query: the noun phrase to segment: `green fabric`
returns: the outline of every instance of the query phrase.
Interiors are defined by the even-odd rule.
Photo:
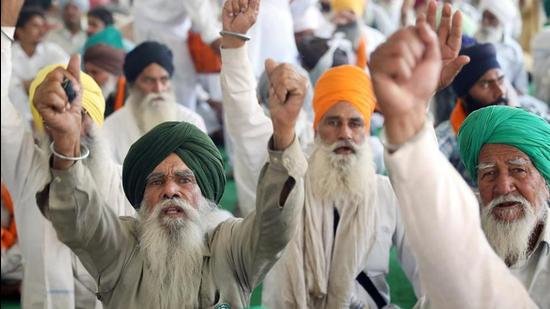
[[[164,122],[154,128],[139,139],[131,146],[123,164],[123,185],[126,196],[132,205],[138,209],[143,198],[146,177],[168,156],[172,153],[177,154],[182,160],[194,173],[198,184],[204,197],[218,203],[222,197],[226,180],[225,176],[222,156],[210,138],[203,132],[192,124],[184,122]]]
[[[123,38],[121,32],[112,25],[105,28],[101,31],[89,37],[86,41],[83,50],[86,51],[90,47],[97,44],[105,44],[118,49],[123,49]]]
[[[550,185],[550,125],[544,120],[536,115],[520,109],[507,106],[489,106],[473,112],[466,118],[459,131],[458,136],[459,149],[463,162],[473,179],[477,179],[477,169],[479,152],[484,144],[503,144],[512,146],[518,149],[527,155],[544,178],[545,178],[547,185]]]

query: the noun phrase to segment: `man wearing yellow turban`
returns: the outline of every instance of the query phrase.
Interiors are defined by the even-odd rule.
[[[418,284],[414,259],[407,246],[397,210],[397,201],[387,177],[375,174],[371,150],[368,142],[370,121],[376,102],[368,74],[357,66],[345,65],[330,69],[320,77],[315,87],[313,100],[315,143],[310,145],[309,165],[305,178],[305,194],[304,209],[297,215],[299,223],[298,230],[281,257],[264,281],[262,299],[264,305],[271,308],[303,308],[382,307],[390,302],[387,282],[388,260],[391,247],[397,246],[402,265],[411,280]],[[224,35],[223,41],[221,78],[227,129],[235,152],[235,176],[238,188],[253,192],[257,189],[253,183],[267,154],[258,150],[268,142],[274,127],[280,120],[271,113],[272,120],[264,114],[256,98],[254,74],[243,42]],[[278,86],[280,79],[292,87],[303,78],[288,64],[278,64],[268,59],[266,68],[271,90],[270,101],[291,96]],[[224,30],[246,33],[247,27],[240,28],[224,23]]]
[[[92,308],[98,303],[95,293],[97,288],[92,278],[84,268],[77,257],[58,238],[50,223],[44,219],[37,205],[35,194],[52,181],[49,163],[52,153],[50,146],[51,139],[40,115],[32,102],[45,92],[41,88],[45,81],[65,71],[57,65],[45,67],[38,73],[30,88],[30,101],[38,140],[36,145],[32,133],[28,128],[23,117],[14,107],[8,96],[7,86],[11,77],[11,42],[2,28],[2,107],[1,118],[2,178],[12,195],[22,255],[25,261],[25,269],[22,288],[22,308]],[[74,132],[82,136],[90,155],[82,163],[93,172],[93,181],[97,183],[104,198],[110,201],[109,206],[119,215],[132,215],[134,211],[126,200],[122,189],[120,167],[116,166],[109,157],[97,129],[103,122],[104,101],[100,89],[88,75],[81,72],[80,76],[83,106],[83,132]],[[2,6],[2,23],[8,22],[4,15],[17,18],[17,12],[6,13]],[[78,66],[70,72],[79,72]],[[53,149],[58,150],[54,144]]]
[[[41,194],[50,196],[41,205],[47,218],[51,221],[60,238],[75,251],[97,282],[98,297],[106,308],[244,308],[249,305],[250,295],[276,261],[295,232],[304,197],[304,175],[307,168],[307,162],[295,136],[295,123],[302,106],[307,84],[304,78],[290,84],[281,79],[272,85],[288,95],[269,103],[275,122],[269,149],[270,159],[264,166],[258,184],[258,199],[255,211],[243,219],[228,218],[222,221],[218,219],[220,213],[217,204],[224,192],[225,180],[222,157],[211,139],[195,125],[185,122],[165,122],[155,127],[135,142],[130,148],[123,165],[123,188],[130,202],[139,211],[137,218],[119,217],[107,205],[111,202],[102,196],[97,184],[80,160],[84,153],[79,148],[80,136],[73,133],[81,127],[79,96],[67,107],[60,85],[63,76],[52,74],[38,91],[42,94],[36,105],[54,137],[56,149],[51,171],[55,179]],[[242,1],[227,2],[224,11],[224,21],[245,17],[248,21],[259,11],[259,1],[251,0],[246,7],[236,13],[231,10]],[[55,73],[69,73],[58,69]],[[71,78],[77,86],[78,80]]]

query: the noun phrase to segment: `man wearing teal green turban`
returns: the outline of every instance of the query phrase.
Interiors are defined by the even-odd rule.
[[[477,110],[468,116],[461,127],[458,136],[458,140],[461,156],[471,176],[477,180],[481,205],[481,224],[487,239],[494,250],[514,272],[526,287],[540,286],[541,292],[530,291],[532,296],[541,308],[550,306],[550,299],[547,292],[550,286],[546,271],[550,268],[550,261],[547,251],[550,244],[550,219],[548,215],[550,175],[550,124],[541,118],[524,110],[506,106],[491,106]],[[541,280],[536,277],[547,278]]]
[[[295,134],[295,125],[302,106],[307,87],[305,79],[285,79],[285,71],[277,70],[277,78],[271,79],[272,87],[285,94],[270,98],[270,107],[273,118],[273,134],[268,146],[269,159],[262,169],[258,180],[256,210],[243,219],[230,218],[216,206],[224,193],[225,180],[222,157],[208,136],[190,122],[164,122],[154,127],[131,146],[124,160],[122,175],[122,184],[126,197],[138,212],[136,217],[119,217],[106,206],[112,202],[98,191],[90,170],[79,161],[87,154],[79,152],[80,139],[78,134],[66,134],[68,129],[79,132],[82,100],[79,95],[68,108],[60,110],[56,104],[66,105],[62,96],[56,100],[42,99],[40,108],[44,120],[53,136],[56,151],[50,170],[54,179],[42,193],[41,209],[52,224],[60,240],[76,253],[97,284],[97,296],[105,308],[243,308],[249,306],[251,293],[282,254],[283,250],[295,233],[304,202],[304,175],[307,168],[307,162]],[[226,4],[224,21],[238,17],[253,23],[259,7],[258,1],[251,1],[247,8],[228,16],[230,10],[239,0]],[[49,97],[61,93],[61,83],[57,83]],[[75,79],[75,89],[80,89],[80,84]],[[235,43],[229,38],[223,45]]]

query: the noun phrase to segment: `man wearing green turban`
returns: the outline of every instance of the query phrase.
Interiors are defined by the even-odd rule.
[[[384,116],[385,161],[393,187],[396,193],[408,238],[414,252],[422,280],[423,300],[432,308],[550,308],[550,281],[549,228],[546,214],[549,195],[547,179],[550,131],[547,123],[531,114],[505,106],[483,107],[469,114],[459,132],[458,140],[466,167],[473,171],[479,185],[483,213],[487,211],[500,227],[492,229],[496,242],[492,240],[480,215],[479,202],[472,190],[439,149],[433,126],[426,112],[428,103],[435,90],[442,64],[438,39],[421,18],[414,29],[405,28],[396,32],[371,55],[370,70],[379,107]],[[518,242],[523,244],[521,251],[513,248],[518,248]],[[499,250],[494,244],[503,245]]]
[[[537,116],[520,109],[504,106],[491,106],[476,111],[468,116],[459,131],[458,140],[461,155],[466,167],[478,184],[481,208],[481,225],[490,244],[495,251],[513,271],[517,278],[527,287],[531,287],[530,294],[538,303],[540,307],[550,307],[550,299],[547,292],[550,287],[550,282],[547,271],[550,267],[550,260],[546,251],[550,243],[550,218],[548,214],[550,175],[550,124]]]
[[[307,168],[307,162],[296,138],[294,128],[303,103],[307,83],[300,81],[282,80],[273,86],[287,95],[270,98],[271,112],[274,118],[272,139],[269,144],[269,161],[263,167],[258,184],[256,210],[243,219],[223,217],[217,205],[223,194],[225,180],[222,157],[209,137],[194,125],[186,122],[165,122],[158,125],[140,138],[131,146],[123,165],[123,186],[127,198],[138,211],[137,218],[119,217],[106,206],[111,202],[99,194],[88,170],[80,163],[79,136],[74,134],[61,134],[68,129],[80,126],[80,103],[78,98],[65,110],[56,109],[57,102],[45,98],[41,107],[45,123],[54,132],[57,154],[53,159],[51,172],[54,178],[47,191],[48,197],[43,207],[45,216],[50,220],[61,240],[74,251],[96,280],[98,297],[106,308],[243,308],[249,305],[250,295],[276,261],[294,234],[304,200],[304,175]],[[258,13],[259,1],[251,1],[245,11],[233,12],[233,16],[244,14],[246,18]]]

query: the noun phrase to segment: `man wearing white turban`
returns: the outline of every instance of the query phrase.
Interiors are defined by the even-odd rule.
[[[85,32],[82,27],[82,13],[88,12],[89,6],[89,1],[85,0],[60,0],[59,5],[63,26],[48,33],[46,40],[57,44],[63,48],[69,55],[77,52],[81,49],[85,42],[87,37]]]

